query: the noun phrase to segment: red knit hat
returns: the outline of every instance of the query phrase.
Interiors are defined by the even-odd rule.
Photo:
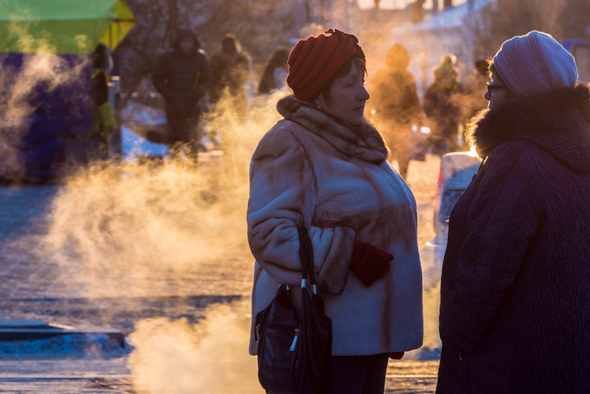
[[[287,84],[294,92],[296,98],[303,101],[307,101],[313,97],[351,56],[358,52],[365,58],[364,54],[358,43],[358,39],[353,35],[347,34],[335,29],[331,29],[315,37],[311,36],[298,42],[291,52],[288,60],[289,72],[287,79]]]

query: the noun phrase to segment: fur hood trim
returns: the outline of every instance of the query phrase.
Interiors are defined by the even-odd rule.
[[[572,88],[557,89],[540,96],[525,98],[517,97],[505,105],[491,110],[487,109],[482,111],[471,121],[468,138],[480,156],[487,157],[495,147],[510,139],[522,139],[532,142],[555,157],[574,170],[581,172],[590,172],[590,85],[579,82]]]
[[[277,108],[280,114],[286,119],[294,122],[326,140],[337,149],[349,156],[358,158],[378,165],[384,162],[387,158],[388,152],[382,137],[376,129],[365,121],[362,131],[360,133],[356,131],[313,106],[304,102],[295,99],[294,96],[288,96],[278,101]]]

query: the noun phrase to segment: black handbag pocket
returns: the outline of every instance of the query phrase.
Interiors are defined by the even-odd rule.
[[[263,370],[264,376],[263,380],[267,383],[266,391],[276,391],[291,387],[294,393],[296,390],[292,377],[292,368],[294,353],[294,343],[296,343],[298,335],[298,328],[289,326],[270,324],[265,331],[264,348],[260,350],[264,353],[263,364],[259,366],[259,372]]]
[[[294,306],[289,286],[281,285],[271,303],[262,311],[256,315],[255,324],[256,338],[258,342],[258,375],[261,385],[267,392],[288,393],[324,394],[329,391],[331,380],[330,362],[332,343],[332,330],[330,318],[324,314],[323,302],[316,289],[316,283],[313,268],[313,249],[306,229],[300,229],[300,253],[302,268],[302,304],[300,309]]]
[[[291,301],[290,291],[287,286],[281,286],[277,292],[275,298],[267,308],[257,314],[255,327],[258,343],[258,370],[259,380],[263,388],[268,392],[283,392],[287,389],[295,393],[297,389],[293,380],[292,367],[295,347],[298,340],[299,320]]]

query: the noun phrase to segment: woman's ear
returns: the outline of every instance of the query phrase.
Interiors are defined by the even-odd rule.
[[[313,101],[313,105],[314,103],[318,108],[322,108],[322,104],[323,106],[325,103],[324,96],[323,98],[323,93],[320,93],[318,97]]]

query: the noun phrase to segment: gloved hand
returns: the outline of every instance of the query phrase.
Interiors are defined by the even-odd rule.
[[[360,242],[355,242],[350,268],[359,278],[365,286],[369,286],[379,279],[383,278],[390,269],[390,263],[394,258],[394,256],[383,251],[371,244]]]

